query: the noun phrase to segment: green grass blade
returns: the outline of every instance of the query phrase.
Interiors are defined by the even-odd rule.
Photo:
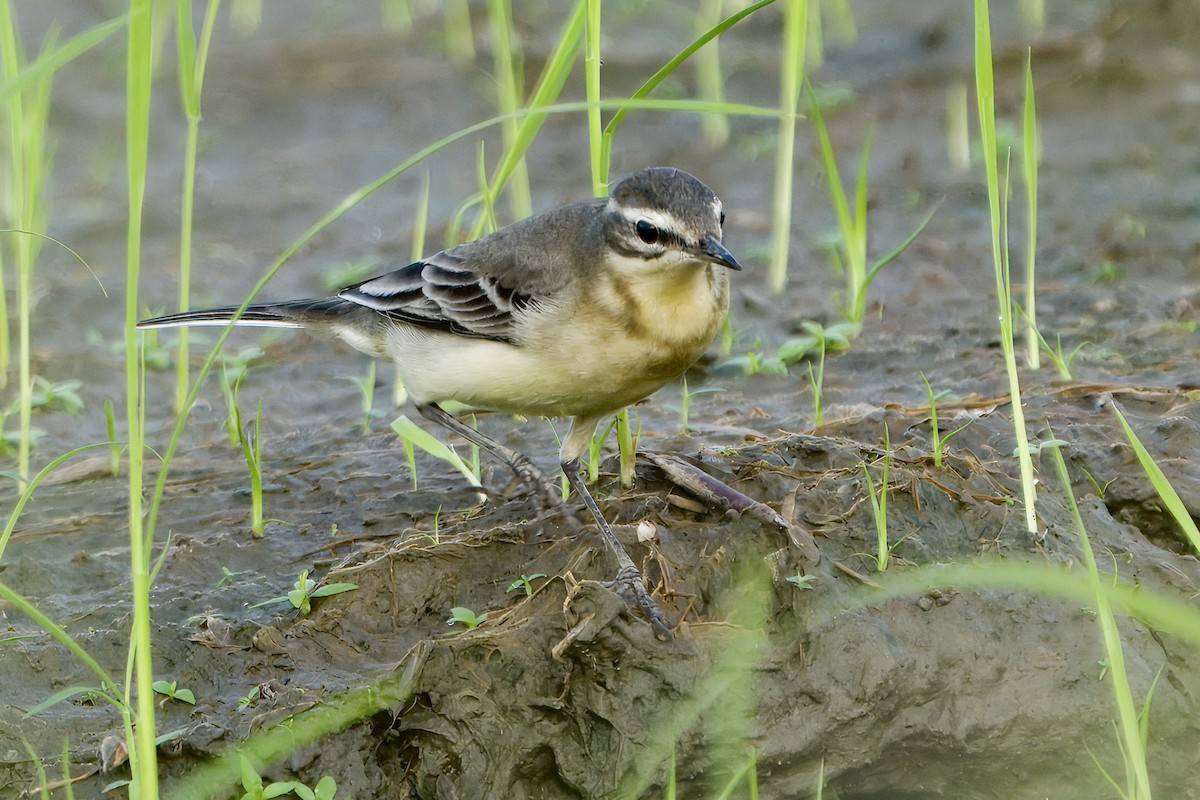
[[[153,527],[146,526],[142,508],[143,488],[142,362],[136,327],[139,314],[138,298],[142,217],[147,168],[152,76],[152,0],[131,0],[126,71],[126,136],[128,208],[125,321],[126,416],[129,435],[129,526],[133,611],[130,652],[137,698],[136,724],[131,732],[134,738],[128,742],[134,785],[140,800],[157,800],[158,780],[151,634],[149,556],[147,539],[153,536]],[[127,680],[126,692],[134,688]]]
[[[0,104],[7,102],[9,98],[25,90],[57,72],[60,68],[88,50],[94,47],[124,27],[129,19],[128,15],[121,15],[87,30],[77,35],[46,52],[22,70],[14,77],[0,85]]]
[[[536,138],[549,113],[539,111],[554,102],[561,94],[575,61],[583,32],[586,13],[586,0],[580,0],[557,41],[555,48],[547,62],[524,112],[515,115],[519,121],[512,144],[507,147],[493,174],[490,182],[493,192],[498,192],[506,186],[510,178],[522,163],[525,154]],[[482,232],[482,218],[474,232],[476,239]]]
[[[1036,490],[1014,351],[1011,286],[1008,280],[1008,269],[1004,256],[1006,244],[1002,244],[1001,205],[1003,192],[1007,193],[1007,186],[1001,187],[998,174],[991,38],[987,0],[975,0],[975,74],[982,147],[989,201],[993,260],[1002,350],[1008,379],[1014,430],[1020,470],[1026,528],[1035,537],[1038,533],[1036,514]]]
[[[715,44],[711,47],[701,48],[696,55],[696,76],[700,98],[721,102],[725,99],[724,87],[725,77],[722,71],[719,47]],[[718,114],[710,114],[703,117],[701,121],[705,142],[711,148],[717,148],[726,144],[730,135],[730,123],[726,116]],[[723,10],[724,0],[701,0],[694,18],[697,34],[703,36],[714,26],[720,24],[720,16]]]
[[[100,678],[102,685],[110,690],[118,685],[91,655],[72,639],[65,629],[49,618],[24,597],[10,588],[7,584],[0,582],[0,597],[6,600],[27,616],[54,639],[66,648],[81,662]],[[120,704],[106,693],[105,697],[116,705]]]
[[[480,487],[478,478],[456,452],[447,445],[427,432],[406,416],[402,415],[392,422],[391,427],[403,439],[415,445],[431,455],[451,465],[458,471],[475,487]]]
[[[1151,791],[1139,716],[1134,704],[1125,663],[1122,644],[1111,605],[1101,589],[1101,578],[1091,544],[1071,486],[1070,480],[1060,448],[1056,446],[1050,448],[1057,474],[1072,514],[1083,555],[1083,559],[1094,596],[1096,618],[1101,630],[1108,662],[1110,679],[1114,689],[1118,711],[1119,728],[1126,762],[1127,776],[1131,779],[1132,797],[1141,800],[1151,800]]]
[[[600,97],[601,37],[601,0],[585,0],[587,6],[584,33],[585,71],[589,150],[593,195],[597,197],[606,197],[608,180],[607,165],[603,156]]]
[[[604,129],[604,136],[602,170],[607,175],[610,162],[612,140],[618,127],[632,109],[638,108],[637,101],[644,99],[685,61],[708,43],[748,16],[776,2],[776,0],[760,0],[726,18],[702,34],[665,64],[648,79],[631,95],[627,103],[622,103]],[[710,102],[715,109],[724,107],[723,102],[714,102],[710,96],[705,102]]]
[[[856,306],[865,309],[866,293],[869,288],[881,270],[901,255],[926,228],[940,207],[940,201],[926,215],[914,230],[898,245],[891,251],[876,261],[868,271],[856,299]]]
[[[22,719],[27,719],[36,716],[42,712],[74,696],[93,692],[100,694],[105,691],[102,687],[79,685],[66,687],[54,693],[31,707],[22,715]]]
[[[1148,478],[1171,515],[1185,535],[1195,551],[1200,555],[1200,530],[1180,497],[1127,421],[1115,402],[1111,402],[1111,407]]]
[[[1200,611],[1192,601],[1179,599],[1122,580],[1106,581],[1096,588],[1087,576],[1061,566],[1044,563],[987,560],[980,564],[939,564],[907,569],[901,572],[891,571],[877,578],[880,588],[850,599],[839,600],[839,607],[828,612],[831,616],[858,608],[941,588],[1003,589],[1062,600],[1081,606],[1090,606],[1099,591],[1114,610],[1158,631],[1176,636],[1194,646],[1200,647]],[[823,623],[826,619],[819,614],[810,624]]]
[[[810,83],[806,83],[805,86],[809,96],[811,118],[817,133],[832,200],[845,246],[849,249],[854,236],[855,222],[850,210],[849,202],[842,183],[835,153],[814,92]]]
[[[1037,193],[1039,146],[1038,142],[1034,88],[1032,74],[1031,49],[1027,49],[1024,77],[1025,81],[1024,92],[1022,159],[1027,212],[1026,271],[1026,297],[1024,310],[1027,322],[1026,333],[1026,361],[1032,369],[1040,368],[1040,349],[1036,318],[1036,285],[1035,276],[1038,202]]]
[[[75,448],[57,457],[39,471],[24,487],[21,494],[9,516],[4,529],[0,534],[0,560],[2,560],[5,549],[20,516],[24,508],[32,498],[34,492],[46,477],[64,462],[79,454],[93,449],[113,446],[108,442],[94,443]]]
[[[803,80],[809,20],[809,0],[787,0],[784,11],[783,53],[780,66],[780,91],[778,133],[772,207],[772,253],[769,278],[771,292],[781,294],[786,284],[790,241],[794,162],[795,131],[799,93]]]
[[[521,93],[517,69],[523,59],[512,37],[512,15],[511,0],[487,0],[488,17],[492,34],[492,51],[497,90],[497,109],[502,114],[511,115],[518,107]],[[513,219],[522,219],[532,214],[532,209],[529,179],[525,161],[523,155],[516,159],[510,170],[511,178],[510,195],[510,211]],[[512,151],[517,145],[518,121],[514,116],[509,116],[501,126],[502,138],[506,151]]]

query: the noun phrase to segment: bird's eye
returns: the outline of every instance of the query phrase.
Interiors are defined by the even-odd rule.
[[[645,220],[639,220],[636,224],[636,230],[642,241],[648,244],[654,244],[659,240],[660,232],[653,224]]]

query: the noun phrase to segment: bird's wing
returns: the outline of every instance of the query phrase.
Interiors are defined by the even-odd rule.
[[[457,334],[510,342],[515,341],[514,314],[536,299],[506,286],[501,280],[473,270],[455,248],[435,255],[402,268],[342,289],[337,296],[389,317],[417,325],[450,331]]]

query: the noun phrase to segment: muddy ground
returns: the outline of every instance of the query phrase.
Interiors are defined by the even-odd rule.
[[[643,450],[685,456],[813,534],[822,559],[814,565],[784,530],[698,504],[647,460],[626,492],[607,468],[595,491],[679,631],[665,646],[602,585],[614,568],[597,538],[552,518],[539,535],[530,502],[498,495],[480,512],[451,469],[421,457],[417,489],[389,424],[387,368],[381,368],[372,433],[363,435],[356,378],[368,362],[340,344],[238,332],[228,349],[260,344],[267,354],[242,386],[243,408],[262,402],[268,535],[250,537],[247,471],[223,428],[226,406],[214,379],[204,389],[168,478],[157,543],[171,542],[153,591],[156,673],[194,691],[196,707],[164,701],[159,728],[182,733],[162,751],[167,787],[208,757],[299,712],[327,709],[349,690],[383,686],[378,710],[266,770],[271,779],[335,777],[341,798],[607,797],[642,769],[652,778],[646,797],[663,797],[673,733],[680,797],[713,797],[754,746],[762,798],[811,797],[823,763],[826,798],[1115,798],[1092,756],[1122,783],[1113,698],[1099,631],[1089,608],[1045,597],[964,587],[874,604],[862,600],[875,538],[860,466],[883,453],[885,425],[894,451],[888,512],[897,573],[916,565],[1003,560],[1079,566],[1080,547],[1049,461],[1039,464],[1039,535],[1025,533],[997,332],[983,174],[948,165],[944,116],[951,87],[971,83],[971,16],[965,3],[855,3],[859,42],[831,48],[816,82],[855,93],[827,119],[847,172],[869,126],[877,128],[870,170],[872,253],[886,253],[940,201],[930,227],[877,281],[862,337],[826,363],[824,424],[814,428],[813,399],[801,366],[788,377],[721,372],[717,352],[689,380],[719,390],[697,395],[683,434],[676,387],[640,405]],[[1050,369],[1021,371],[1031,432],[1062,438],[1085,521],[1106,571],[1189,602],[1196,596],[1200,567],[1162,509],[1104,401],[1115,397],[1194,515],[1200,514],[1197,324],[1200,319],[1200,63],[1194,3],[1079,4],[1053,9],[1045,33],[1029,34],[1005,8],[995,10],[998,113],[1016,119],[1025,43],[1032,43],[1042,138],[1039,315],[1044,332],[1078,351],[1070,381]],[[208,70],[197,202],[195,305],[238,301],[272,260],[343,197],[437,137],[493,114],[486,32],[477,62],[459,66],[443,56],[436,21],[419,17],[410,36],[380,30],[374,5],[351,12],[331,4],[298,11],[269,4],[259,31],[242,35],[221,24]],[[123,236],[122,51],[115,41],[62,72],[54,90],[56,153],[50,232],[83,254],[109,289],[107,299],[70,257],[48,247],[37,283],[35,372],[56,381],[83,380],[84,415],[40,414],[39,465],[76,445],[105,439],[102,401],[120,397]],[[767,228],[773,122],[736,119],[730,144],[707,148],[695,117],[639,114],[617,140],[614,173],[667,162],[697,173],[720,193],[729,212],[727,246],[752,268],[735,277],[733,353],[772,352],[808,319],[832,323],[838,279],[822,246],[835,226],[811,125],[800,124],[791,283],[782,299],[766,291]],[[0,564],[0,580],[33,600],[115,674],[123,674],[130,619],[125,483],[84,455],[37,492]],[[87,671],[10,605],[0,655],[0,795],[16,798],[33,780],[27,740],[56,776],[64,736],[76,772],[97,766],[102,739],[121,730],[114,711],[75,699],[26,720],[22,713],[62,687],[91,681]],[[1136,622],[1121,623],[1134,697],[1141,700],[1158,674],[1149,726],[1150,771],[1159,797],[1197,798],[1200,665],[1195,651]],[[330,273],[361,262],[378,271],[405,261],[422,171],[399,178],[304,247],[265,292],[272,299],[323,294]],[[168,52],[155,100],[143,302],[161,308],[173,303],[182,127]],[[605,79],[610,97],[627,94],[692,37],[687,19],[606,7]],[[587,194],[582,117],[551,119],[530,158],[538,210]],[[741,26],[722,43],[730,100],[774,104],[778,17],[765,14]],[[431,158],[433,237],[476,185],[473,141]],[[489,433],[551,465],[556,446],[545,423],[490,416],[480,422]],[[316,602],[307,619],[284,605],[248,606],[286,593],[302,569],[360,589]],[[32,43],[55,17],[71,32],[106,17],[105,4],[48,3],[19,10]],[[551,47],[559,11],[517,11],[531,77]],[[164,447],[172,422],[171,372],[152,372],[147,415],[152,447]],[[934,466],[922,373],[945,397],[938,407],[945,432],[971,421]],[[490,614],[480,630],[448,638],[446,621],[455,605]],[[76,786],[79,798],[126,774],[121,767]],[[516,577],[538,573],[532,598],[505,591]],[[697,691],[717,699],[698,724],[689,722]],[[1014,263],[1023,263],[1021,212],[1014,201]],[[758,614],[763,639],[728,623]],[[485,483],[499,493],[509,477],[488,464]],[[641,544],[634,530],[649,519],[658,537]],[[785,580],[802,572],[814,578],[811,592]]]

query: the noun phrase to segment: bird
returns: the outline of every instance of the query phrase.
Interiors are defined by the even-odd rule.
[[[187,311],[140,321],[139,329],[226,325],[302,328],[334,335],[365,354],[394,362],[408,396],[422,416],[476,444],[507,465],[523,481],[536,488],[546,505],[562,505],[561,494],[531,459],[469,426],[442,408],[446,400],[514,415],[572,418],[559,450],[560,468],[592,517],[619,567],[612,585],[629,605],[638,605],[660,641],[672,640],[671,626],[582,479],[581,462],[598,424],[626,406],[641,401],[685,372],[705,352],[723,323],[729,304],[729,272],[743,269],[723,243],[725,215],[722,202],[708,186],[684,170],[655,166],[628,175],[612,186],[608,196],[578,201],[526,218],[484,236],[350,286],[329,297]]]

